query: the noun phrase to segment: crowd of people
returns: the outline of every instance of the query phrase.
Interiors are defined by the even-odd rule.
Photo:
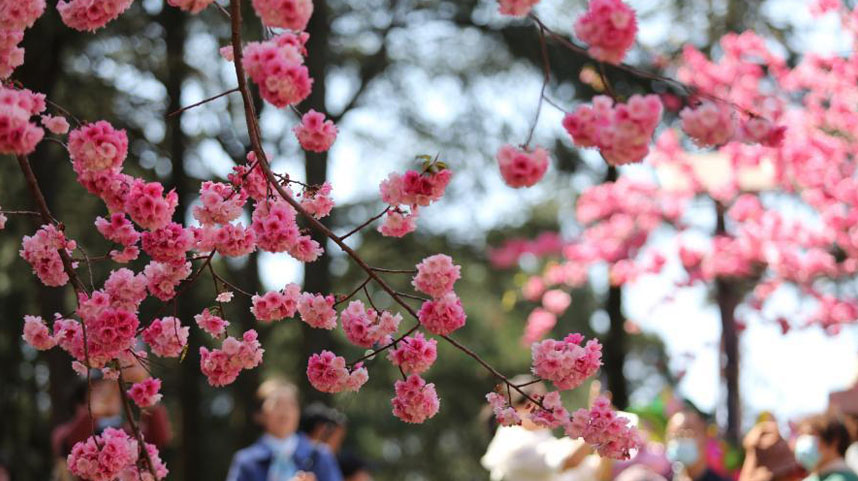
[[[713,440],[712,430],[702,414],[690,405],[685,405],[670,415],[663,433],[655,432],[652,426],[640,425],[639,429],[647,441],[629,461],[618,462],[600,457],[582,441],[555,437],[552,432],[527,420],[526,414],[534,409],[529,400],[520,394],[512,400],[523,421],[519,426],[498,427],[481,463],[489,472],[492,481],[822,481],[858,481],[858,431],[858,409],[845,413],[838,407],[791,424],[789,433],[781,433],[777,422],[770,416],[759,422],[748,431],[743,440],[744,459],[739,470],[724,469],[723,464],[713,465],[709,447]],[[528,387],[535,396],[544,392],[544,386],[536,382]]]
[[[481,461],[493,481],[858,481],[858,429],[858,404],[846,412],[839,406],[789,425],[789,432],[781,433],[779,425],[770,416],[749,429],[743,440],[744,459],[740,466],[730,469],[713,460],[711,445],[717,438],[717,430],[693,406],[681,404],[670,413],[665,426],[658,428],[641,422],[638,426],[646,442],[629,460],[620,462],[601,457],[581,440],[558,436],[528,419],[533,407],[527,397],[513,391],[511,404],[519,411],[522,423],[516,426],[490,426],[493,436]],[[341,412],[321,404],[311,404],[301,410],[297,386],[283,379],[273,378],[262,383],[257,390],[255,419],[263,433],[254,443],[234,453],[226,481],[372,481],[370,464],[342,447],[347,433],[347,419]],[[122,400],[115,381],[100,378],[97,372],[74,393],[75,412],[72,418],[55,429],[51,438],[56,460],[53,481],[69,481],[74,479],[65,468],[64,460],[75,443],[109,427],[129,427],[123,417]],[[146,439],[162,449],[171,441],[172,434],[166,409],[160,404],[143,411],[139,427]],[[525,390],[532,397],[542,395],[546,388],[538,381],[529,384]],[[146,377],[144,370],[131,368],[124,371],[125,378]]]

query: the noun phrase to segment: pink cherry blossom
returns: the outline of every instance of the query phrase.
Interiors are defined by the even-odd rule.
[[[234,292],[230,291],[224,291],[219,293],[216,297],[216,302],[228,303],[232,300],[234,296]]]
[[[533,373],[543,379],[550,380],[560,389],[564,390],[573,389],[581,385],[583,381],[595,374],[601,365],[602,347],[598,340],[592,339],[582,346],[583,336],[579,334],[570,334],[561,341],[550,339],[533,344],[532,351]]]
[[[304,31],[313,12],[313,4],[312,0],[253,0],[252,4],[254,9],[264,25],[268,27],[282,28],[297,31]]]
[[[164,263],[152,261],[145,267],[143,272],[147,280],[147,287],[150,294],[164,301],[170,300],[175,294],[175,289],[181,281],[187,278],[191,272],[191,263],[179,264]]]
[[[109,307],[105,309],[96,317],[85,319],[88,356],[92,367],[102,367],[109,361],[118,357],[125,351],[129,349],[134,345],[136,332],[139,322],[136,315],[126,310]]]
[[[157,229],[168,224],[172,217],[178,203],[178,198],[176,192],[172,190],[164,196],[164,186],[158,182],[147,183],[140,179],[135,179],[130,185],[125,202],[125,211],[135,223],[147,229]]]
[[[417,206],[428,206],[442,197],[452,177],[452,172],[446,168],[433,173],[427,172],[421,173],[414,170],[409,170],[403,175],[396,173],[390,173],[387,179],[381,182],[380,191],[382,200],[392,206],[400,205]]]
[[[46,4],[44,0],[23,0],[19,1],[11,0],[0,0],[0,30],[22,30],[32,27],[35,22],[44,12]]]
[[[439,411],[440,403],[434,384],[428,383],[417,374],[411,374],[405,381],[399,380],[394,384],[395,396],[391,401],[393,408],[393,414],[406,423],[422,423],[431,418]]]
[[[588,53],[597,60],[615,64],[621,63],[627,52],[634,43],[637,30],[637,22],[635,13],[623,0],[590,0],[588,11],[577,20],[574,27],[575,34],[583,41],[589,44]]]
[[[24,320],[23,339],[31,346],[35,349],[40,350],[47,350],[52,348],[56,345],[56,341],[51,334],[43,319],[39,316],[25,315]]]
[[[170,5],[181,9],[182,10],[187,11],[193,14],[196,14],[200,12],[210,5],[215,0],[167,0]]]
[[[533,186],[543,178],[548,168],[549,162],[549,156],[547,150],[537,146],[533,151],[522,150],[508,144],[499,149],[496,156],[503,180],[509,186],[514,188],[529,187]]]
[[[368,371],[359,363],[349,369],[344,358],[324,349],[321,353],[312,354],[308,361],[307,374],[308,380],[314,388],[322,392],[335,393],[346,391],[358,391],[368,378]]]
[[[207,181],[200,186],[200,204],[193,208],[193,216],[202,224],[227,224],[241,215],[243,206],[247,199],[248,195],[244,190],[235,191],[229,184]]]
[[[326,182],[316,188],[305,189],[302,194],[301,205],[309,214],[318,219],[324,218],[329,215],[334,206],[331,196],[332,185],[328,182]]]
[[[152,406],[161,400],[162,396],[159,392],[161,388],[161,380],[156,378],[148,378],[143,381],[135,383],[132,386],[128,391],[128,395],[135,403],[138,407],[143,408],[150,407]]]
[[[657,95],[632,95],[627,103],[614,105],[610,97],[600,95],[593,98],[591,106],[582,106],[565,116],[563,126],[572,137],[576,147],[597,147],[607,162],[612,165],[621,165],[640,161],[649,153],[649,143],[653,133],[661,118],[662,112],[662,105]]]
[[[140,233],[135,230],[133,224],[121,213],[115,213],[110,215],[109,220],[102,217],[96,217],[95,225],[98,231],[109,241],[120,244],[127,247],[132,246],[138,242],[140,238]]]
[[[519,17],[523,17],[529,14],[532,9],[540,0],[498,0],[499,6],[499,11],[502,15],[506,15]]]
[[[251,78],[259,87],[260,95],[266,100],[277,107],[281,108],[299,103],[309,95],[314,81],[309,77],[309,71],[303,63],[304,44],[306,40],[305,34],[298,35],[291,33],[285,33],[264,42],[250,42],[244,48],[244,62],[247,72]]]
[[[430,332],[437,335],[446,335],[451,333],[465,325],[466,319],[466,315],[462,306],[461,301],[454,292],[449,292],[436,299],[424,302],[418,314],[419,322]]]
[[[58,230],[52,225],[44,225],[32,236],[24,236],[22,243],[22,248],[18,254],[32,266],[34,272],[44,285],[55,287],[65,285],[70,279],[65,271],[58,249],[63,249],[69,256],[76,247],[75,241],[67,240],[63,232]]]
[[[486,395],[486,399],[491,407],[497,423],[502,426],[509,426],[521,424],[521,419],[516,409],[508,405],[507,398],[504,396],[495,392],[491,392]]]
[[[243,224],[240,223],[236,224],[226,224],[214,231],[212,239],[214,246],[218,252],[225,256],[233,257],[237,257],[250,254],[256,249],[256,236],[253,230],[249,228],[245,228]],[[209,252],[212,249],[201,249]]]
[[[424,258],[417,266],[417,273],[412,280],[412,284],[417,290],[425,293],[435,298],[439,297],[453,290],[454,283],[461,277],[460,273],[461,267],[457,265],[453,264],[452,258],[444,254],[438,254]]]
[[[552,429],[566,425],[569,421],[569,412],[563,407],[559,391],[552,391],[543,396],[541,400],[542,406],[535,409],[530,415],[531,421],[538,425]]]
[[[541,308],[535,308],[529,315],[527,319],[524,333],[521,341],[524,346],[529,346],[543,338],[553,329],[557,322],[557,316],[553,313]]]
[[[398,210],[391,210],[386,213],[384,223],[378,227],[378,231],[384,236],[389,237],[402,237],[416,230],[417,226],[417,216],[416,211],[412,211],[410,214],[401,212]]]
[[[300,234],[296,221],[296,214],[294,209],[283,200],[258,202],[253,212],[251,228],[255,233],[258,247],[269,252],[283,252],[293,247],[298,240]]]
[[[23,64],[25,51],[18,45],[22,42],[24,34],[23,30],[5,30],[0,27],[0,79],[6,79],[11,75],[16,68]],[[0,131],[0,136],[4,136]]]
[[[394,347],[389,350],[388,354],[388,358],[393,365],[400,367],[405,374],[421,374],[430,368],[434,363],[437,357],[437,341],[434,339],[426,339],[422,333],[418,332],[411,336],[406,336]]]
[[[305,293],[300,294],[297,305],[297,310],[301,317],[301,320],[312,327],[331,330],[337,327],[337,312],[334,307],[335,299],[333,295],[324,296],[320,294]]]
[[[147,281],[144,273],[136,274],[128,268],[121,268],[111,272],[104,285],[104,292],[110,297],[110,304],[112,307],[124,309],[130,312],[137,312],[140,305],[147,295]]]
[[[370,347],[386,336],[396,331],[402,318],[400,314],[393,314],[384,310],[380,315],[373,309],[366,309],[363,303],[359,300],[350,302],[346,309],[342,311],[340,316],[344,332],[349,341],[361,347]]]
[[[44,136],[44,130],[31,121],[31,117],[39,114],[45,110],[45,96],[26,89],[17,90],[0,85],[0,154],[26,155],[34,151],[36,146]],[[0,40],[5,39],[1,35]]]
[[[628,419],[618,416],[616,412],[611,409],[609,399],[599,395],[589,410],[581,408],[573,413],[571,421],[566,427],[566,434],[573,438],[582,438],[589,444],[595,448],[599,455],[614,459],[629,459],[631,449],[639,448],[642,442],[639,432],[633,427],[628,424]]]
[[[233,172],[228,175],[229,181],[235,186],[240,188],[252,198],[258,201],[266,199],[270,190],[272,190],[262,169],[256,161],[256,157],[254,152],[247,153],[247,165],[237,165],[233,167]]]
[[[280,291],[269,291],[261,296],[257,294],[253,296],[251,311],[255,318],[260,322],[267,323],[293,317],[297,311],[299,299],[301,295],[300,286],[294,283],[289,283]]]
[[[155,478],[153,479],[148,462],[138,459],[138,463],[127,466],[119,475],[118,481],[159,481],[165,478],[170,473],[160,456],[157,447],[150,443],[145,443],[146,450],[148,457],[152,464],[151,468],[155,471]]]
[[[713,146],[718,146],[726,143],[734,137],[736,126],[732,107],[712,102],[704,102],[695,108],[685,107],[680,113],[681,122],[683,131],[698,145],[702,147]]]
[[[330,149],[336,138],[338,130],[332,121],[325,119],[325,115],[316,111],[311,109],[302,116],[301,123],[294,127],[293,131],[303,149],[315,152],[324,152]]]
[[[8,219],[1,211],[0,214],[0,230],[6,229],[5,228],[5,226]]]
[[[224,386],[233,383],[243,369],[253,369],[261,363],[264,351],[259,344],[257,331],[251,329],[244,333],[241,340],[228,336],[222,343],[221,348],[210,350],[205,347],[200,347],[200,361],[201,371],[207,378],[210,385],[215,386]]]
[[[42,125],[52,133],[58,135],[62,135],[68,133],[70,126],[65,117],[61,116],[46,115],[40,116]]]
[[[56,7],[64,24],[75,30],[93,32],[115,19],[131,6],[134,0],[60,0]]]
[[[154,261],[167,263],[180,264],[184,263],[187,251],[192,247],[193,241],[193,236],[191,232],[178,223],[170,222],[164,226],[148,232],[144,232],[142,236],[142,245],[143,249]]]
[[[203,330],[213,337],[218,338],[222,336],[226,331],[226,329],[231,323],[216,315],[212,314],[208,308],[205,308],[201,314],[197,314],[194,318],[197,325]]]
[[[111,213],[124,213],[126,209],[126,202],[131,186],[135,179],[125,174],[114,172],[110,170],[101,170],[99,171],[85,171],[77,177],[78,182],[83,186],[91,193],[101,198],[105,203]]]
[[[181,325],[181,321],[177,317],[169,316],[153,320],[149,326],[142,333],[142,338],[150,347],[153,353],[162,357],[178,357],[183,351],[187,343],[189,332],[189,327]]]
[[[68,149],[73,163],[74,171],[81,176],[84,172],[108,170],[115,173],[119,172],[127,155],[128,145],[128,139],[125,131],[116,129],[109,123],[103,120],[93,123],[86,124],[69,132]]]
[[[542,297],[542,302],[544,309],[557,315],[562,315],[567,309],[570,306],[572,299],[570,294],[564,291],[557,289],[552,289],[544,293]]]
[[[138,459],[138,442],[120,429],[109,427],[97,436],[90,436],[87,440],[76,443],[67,458],[67,465],[70,472],[77,477],[91,481],[114,481],[124,469],[135,464]]]
[[[306,263],[313,262],[324,252],[323,249],[318,242],[310,237],[310,235],[302,235],[297,238],[295,242],[291,245],[287,251],[291,256],[300,261]]]

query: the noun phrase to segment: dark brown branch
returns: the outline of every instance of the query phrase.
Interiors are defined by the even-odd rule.
[[[127,393],[126,393],[121,369],[119,369],[119,376],[117,381],[123,405],[123,409],[131,427],[134,435],[138,443],[138,449],[143,453],[148,469],[155,480],[159,479],[156,472],[152,461],[146,448],[146,444],[138,425],[134,419]]]
[[[386,214],[391,208],[391,206],[387,206],[382,212],[371,218],[362,224],[356,227],[350,231],[346,234],[340,237],[341,240],[344,240],[361,230],[376,220],[377,220]]]
[[[355,288],[352,292],[345,296],[339,299],[335,302],[334,307],[344,302],[352,297],[363,288],[365,287],[368,282],[373,278],[367,277],[362,283]]]
[[[174,111],[167,114],[167,117],[171,117],[179,114],[183,112],[207,103],[228,95],[232,93],[239,92],[237,87],[221,93],[203,100],[190,105],[186,106]]]

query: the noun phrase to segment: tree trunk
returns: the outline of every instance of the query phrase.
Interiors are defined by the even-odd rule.
[[[314,13],[310,20],[307,30],[309,34],[307,64],[310,75],[314,80],[312,92],[306,101],[301,104],[302,112],[311,109],[327,113],[326,104],[326,77],[329,52],[329,36],[330,30],[327,3],[322,0],[315,0],[314,5]],[[315,262],[304,264],[304,291],[318,293],[331,293],[330,258],[327,251],[326,238],[314,231],[312,236],[326,251]],[[331,349],[333,341],[330,334],[325,331],[311,328],[304,323],[300,323],[303,340],[301,347],[301,359],[306,359],[313,353],[323,349]],[[319,185],[327,181],[327,153],[305,152],[305,168],[306,182],[310,185]],[[304,376],[302,376],[302,390],[304,398],[310,401],[325,399],[327,396],[312,388]],[[330,226],[330,216],[321,221]]]
[[[625,320],[622,310],[622,291],[620,286],[610,286],[605,306],[610,322],[608,333],[605,337],[603,342],[604,370],[606,374],[608,389],[612,395],[612,404],[621,409],[628,407],[628,392],[626,379],[623,372],[626,356],[626,344]],[[617,180],[618,174],[616,168],[611,166],[607,171],[605,182],[613,182]]]
[[[722,325],[721,342],[721,359],[722,375],[726,386],[727,424],[725,432],[725,438],[735,446],[739,445],[741,433],[741,404],[739,378],[739,344],[738,331],[735,319],[735,310],[739,303],[739,294],[735,285],[731,283],[729,279],[717,278],[715,284],[716,293],[715,293]],[[716,202],[716,212],[717,218],[716,235],[726,235],[724,215],[724,208],[721,204]]]
[[[177,465],[181,474],[180,479],[191,481],[204,479],[205,470],[200,468],[206,465],[202,459],[201,402],[201,396],[199,380],[199,354],[197,349],[190,348],[180,367],[179,399],[181,408],[179,461]],[[184,60],[187,18],[183,11],[176,8],[167,7],[163,11],[159,19],[165,31],[166,39],[166,75],[164,82],[169,100],[166,112],[172,112],[181,108],[182,85],[188,74],[188,68]],[[178,222],[183,222],[188,205],[188,200],[195,191],[192,180],[188,177],[184,160],[187,141],[181,127],[182,113],[166,118],[166,148],[169,153],[172,166],[172,182],[179,199],[179,205],[173,218]],[[193,295],[189,292],[180,299],[176,299],[179,318],[186,324],[196,314]],[[188,338],[188,346],[198,346],[201,342],[197,329],[191,329]]]

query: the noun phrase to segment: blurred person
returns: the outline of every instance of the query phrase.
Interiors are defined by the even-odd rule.
[[[314,443],[305,434],[297,432],[300,414],[297,386],[282,379],[271,379],[262,383],[256,392],[259,405],[257,420],[264,430],[262,437],[250,446],[239,451],[234,455],[227,478],[228,481],[342,481],[342,476],[335,458],[326,445]]]
[[[858,475],[847,466],[844,459],[847,449],[851,443],[851,437],[842,416],[832,412],[812,417],[799,424],[799,434],[795,441],[795,458],[810,474],[804,481],[858,481]]]
[[[372,481],[371,471],[369,466],[362,458],[350,453],[347,452],[339,454],[338,458],[338,463],[342,473],[344,481]]]
[[[627,467],[614,478],[614,481],[667,481],[666,478],[651,468],[651,467],[644,464],[634,464]]]
[[[706,441],[706,424],[701,415],[692,409],[687,408],[674,414],[668,421],[666,432],[666,456],[673,464],[673,481],[729,481],[716,473],[707,463],[705,455]]]
[[[347,431],[347,418],[343,413],[320,403],[314,403],[303,410],[298,430],[308,436],[312,441],[325,444],[335,455],[339,452]]]
[[[551,481],[576,479],[576,475],[584,472],[575,472],[577,467],[588,473],[582,478],[591,480],[595,478],[599,462],[598,457],[591,458],[589,462],[584,462],[592,452],[590,447],[582,440],[574,440],[567,437],[556,439],[551,430],[537,425],[530,420],[529,413],[535,408],[526,397],[513,389],[511,395],[511,406],[517,410],[522,421],[519,426],[502,426],[498,427],[480,463],[490,472],[491,481]],[[543,395],[548,391],[541,382],[528,385],[522,388],[529,396]],[[514,384],[521,385],[530,382],[534,379],[526,375],[516,377],[510,381]]]
[[[766,420],[757,424],[748,432],[743,441],[743,446],[745,450],[745,458],[737,481],[798,481],[802,478],[801,471],[786,440],[780,434],[777,424],[773,421]]]

